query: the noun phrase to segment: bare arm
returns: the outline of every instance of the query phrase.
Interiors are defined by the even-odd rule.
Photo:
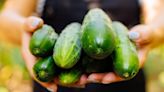
[[[33,75],[32,68],[35,63],[35,60],[36,58],[30,54],[28,46],[29,42],[31,36],[29,31],[35,31],[35,29],[42,25],[43,25],[43,21],[39,18],[35,17],[30,17],[34,11],[36,6],[37,0],[7,0],[4,6],[4,8],[0,14],[0,34],[6,35],[3,37],[8,37],[6,38],[11,39],[12,42],[18,42],[20,44],[22,39],[22,52],[25,62],[30,74],[34,79]],[[57,87],[55,83],[42,83],[38,81],[40,84],[46,88],[51,88],[51,90],[55,90],[52,92],[56,92]],[[35,26],[31,27],[31,24],[33,20],[35,20],[39,21]],[[27,29],[26,27],[27,25]]]
[[[37,0],[6,0],[6,2],[3,9],[0,14],[0,33],[4,35],[5,35],[5,37],[15,42],[20,43],[21,34],[22,27],[26,17],[30,16],[34,11],[35,9]]]
[[[163,43],[164,41],[164,1],[162,0],[150,0],[152,1],[148,0],[141,0],[143,1],[142,4],[143,7],[142,7],[144,19],[144,23],[154,30],[156,34],[157,35],[155,35],[158,40],[157,42],[160,42],[156,45]]]

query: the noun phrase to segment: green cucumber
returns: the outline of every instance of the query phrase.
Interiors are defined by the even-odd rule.
[[[73,67],[78,61],[80,57],[81,53],[81,49],[82,49],[80,37],[81,35],[81,25],[78,23],[72,23],[67,26],[66,27],[62,32],[59,37],[54,48],[54,52],[53,57],[57,66],[59,66],[61,68],[68,69]]]
[[[128,30],[124,25],[119,22],[113,22],[113,26],[114,30],[115,31],[117,36],[116,37],[116,48],[114,52],[114,56],[113,59],[114,59],[113,63],[114,71],[121,77],[126,79],[130,79],[134,77],[137,73],[139,70],[139,61],[136,48],[134,44],[132,43],[128,37]]]
[[[30,50],[32,54],[39,57],[43,57],[51,55],[53,52],[53,48],[58,37],[58,36],[55,32],[55,31],[51,26],[47,25],[43,25],[40,29],[36,30],[32,36],[31,40],[30,41]]]
[[[75,69],[75,70],[66,71],[62,72],[59,76],[59,83],[62,85],[68,85],[72,84],[76,82],[80,79],[82,73],[81,72],[81,71]]]
[[[82,42],[82,46],[84,50],[87,54],[89,56],[96,59],[103,59],[110,55],[113,51],[115,47],[115,34],[112,28],[112,23],[110,19],[106,13],[100,9],[96,8],[97,9],[91,9],[87,14],[84,19],[82,27],[82,36],[81,38]]]
[[[37,79],[42,82],[48,82],[52,80],[53,80],[53,79],[55,76],[57,72],[57,68],[52,57],[51,56],[49,57],[39,59],[35,65],[34,65],[33,69],[36,79]]]
[[[81,71],[80,66],[76,67],[74,67],[70,69],[66,70],[63,70],[58,76],[59,80],[59,84],[64,86],[67,85],[73,84],[79,80],[82,74],[82,69]]]

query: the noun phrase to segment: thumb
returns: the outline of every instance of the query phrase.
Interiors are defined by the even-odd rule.
[[[148,29],[150,28],[145,25],[138,25],[134,27],[133,27],[128,34],[130,39],[136,43],[136,45],[140,47],[148,43],[152,40],[152,36],[151,38],[152,34],[152,33],[150,29]]]
[[[32,16],[31,16],[27,18],[24,23],[24,30],[28,32],[33,32],[37,29],[41,27],[44,23],[42,19],[38,17]]]

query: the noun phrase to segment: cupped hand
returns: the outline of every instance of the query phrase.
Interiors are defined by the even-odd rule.
[[[134,27],[129,31],[129,38],[136,43],[136,45],[138,49],[138,55],[140,63],[140,68],[142,67],[145,61],[149,50],[157,45],[158,41],[156,33],[151,26],[145,25],[138,25]],[[29,43],[31,36],[32,32],[39,28],[44,24],[42,19],[35,17],[30,17],[26,19],[24,25],[24,29],[22,39],[22,53],[28,69],[32,77],[34,78],[34,73],[33,75],[32,68],[33,66],[36,62],[36,57],[35,57],[30,53],[29,48]],[[85,87],[85,84],[88,83],[100,83],[107,84],[115,82],[123,81],[125,79],[123,79],[117,75],[113,72],[108,72],[110,73],[95,73],[91,74],[87,77],[86,75],[82,75],[80,79],[77,83],[67,86],[70,87]],[[57,88],[58,80],[53,79],[55,80],[54,81],[50,83],[45,83],[37,81],[44,87],[47,88],[53,92],[56,92],[57,90]]]
[[[130,39],[136,44],[138,51],[139,63],[141,69],[142,67],[143,66],[149,51],[151,49],[157,45],[158,43],[157,34],[152,27],[148,25],[141,24],[136,26],[135,26],[130,30],[128,34]],[[94,73],[89,75],[88,80],[89,83],[99,83],[108,84],[116,82],[124,81],[124,79],[120,77],[116,74],[114,72],[110,72],[108,73]]]
[[[37,29],[41,27],[43,24],[43,20],[39,18],[35,17],[30,17],[26,19],[23,26],[22,41],[22,48],[21,52],[22,50],[22,55],[25,61],[25,63],[29,72],[31,76],[35,79],[33,72],[33,67],[36,62],[37,58],[30,53],[29,48],[29,44],[32,32],[33,32]],[[44,87],[53,92],[56,92],[57,88],[57,85],[54,83],[44,83],[37,80],[36,81],[42,85]]]
[[[29,48],[29,44],[32,33],[42,26],[44,23],[42,19],[37,17],[32,16],[30,17],[29,17],[25,20],[23,28],[22,39],[22,54],[26,64],[27,68],[29,72],[32,77],[33,78],[44,87],[48,89],[49,91],[53,92],[57,92],[57,86],[58,82],[57,78],[54,78],[54,81],[50,83],[45,83],[41,82],[36,79],[35,78],[33,72],[33,67],[36,62],[37,58],[31,54]],[[86,83],[87,77],[84,75],[82,75],[79,81],[74,84],[68,85],[68,87],[73,87],[84,88]]]

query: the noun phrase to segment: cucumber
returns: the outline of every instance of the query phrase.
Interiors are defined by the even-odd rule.
[[[53,80],[53,79],[57,73],[57,68],[52,57],[51,56],[44,58],[40,58],[34,66],[33,69],[33,71],[35,75],[36,79],[37,79],[42,82],[48,82],[52,80]]]
[[[130,40],[128,37],[128,30],[124,25],[119,22],[114,22],[112,23],[113,25],[114,31],[115,31],[117,35],[116,38],[116,48],[114,52],[113,59],[114,59],[113,62],[114,71],[121,77],[126,79],[130,79],[134,77],[137,73],[139,70],[139,60],[137,55],[137,51],[135,46]]]
[[[81,25],[78,23],[72,23],[67,26],[66,27],[62,32],[59,37],[54,48],[54,52],[53,57],[56,64],[58,66],[61,68],[68,69],[73,67],[78,61],[80,57],[81,53],[81,49],[82,49],[80,37],[81,35]]]
[[[106,13],[100,9],[96,8],[97,9],[92,9],[88,12],[83,21],[82,28],[82,36],[81,38],[82,42],[82,46],[85,52],[89,56],[96,59],[103,59],[109,56],[113,51],[115,47],[115,34],[112,28],[112,23],[110,19]]]
[[[73,68],[67,70],[63,70],[59,75],[58,77],[59,79],[59,84],[64,86],[67,85],[73,84],[79,80],[82,74],[82,69],[81,71],[80,67],[73,67]]]
[[[109,55],[107,58],[101,60],[97,60],[92,58],[88,56],[84,56],[82,60],[82,66],[84,69],[85,73],[89,74],[92,73],[102,73],[109,72],[113,71],[112,63],[112,59]]]
[[[30,41],[30,50],[32,54],[38,57],[45,57],[51,55],[52,55],[53,51],[53,48],[58,37],[58,36],[55,32],[55,31],[51,26],[47,25],[43,25],[41,28],[34,32]]]

